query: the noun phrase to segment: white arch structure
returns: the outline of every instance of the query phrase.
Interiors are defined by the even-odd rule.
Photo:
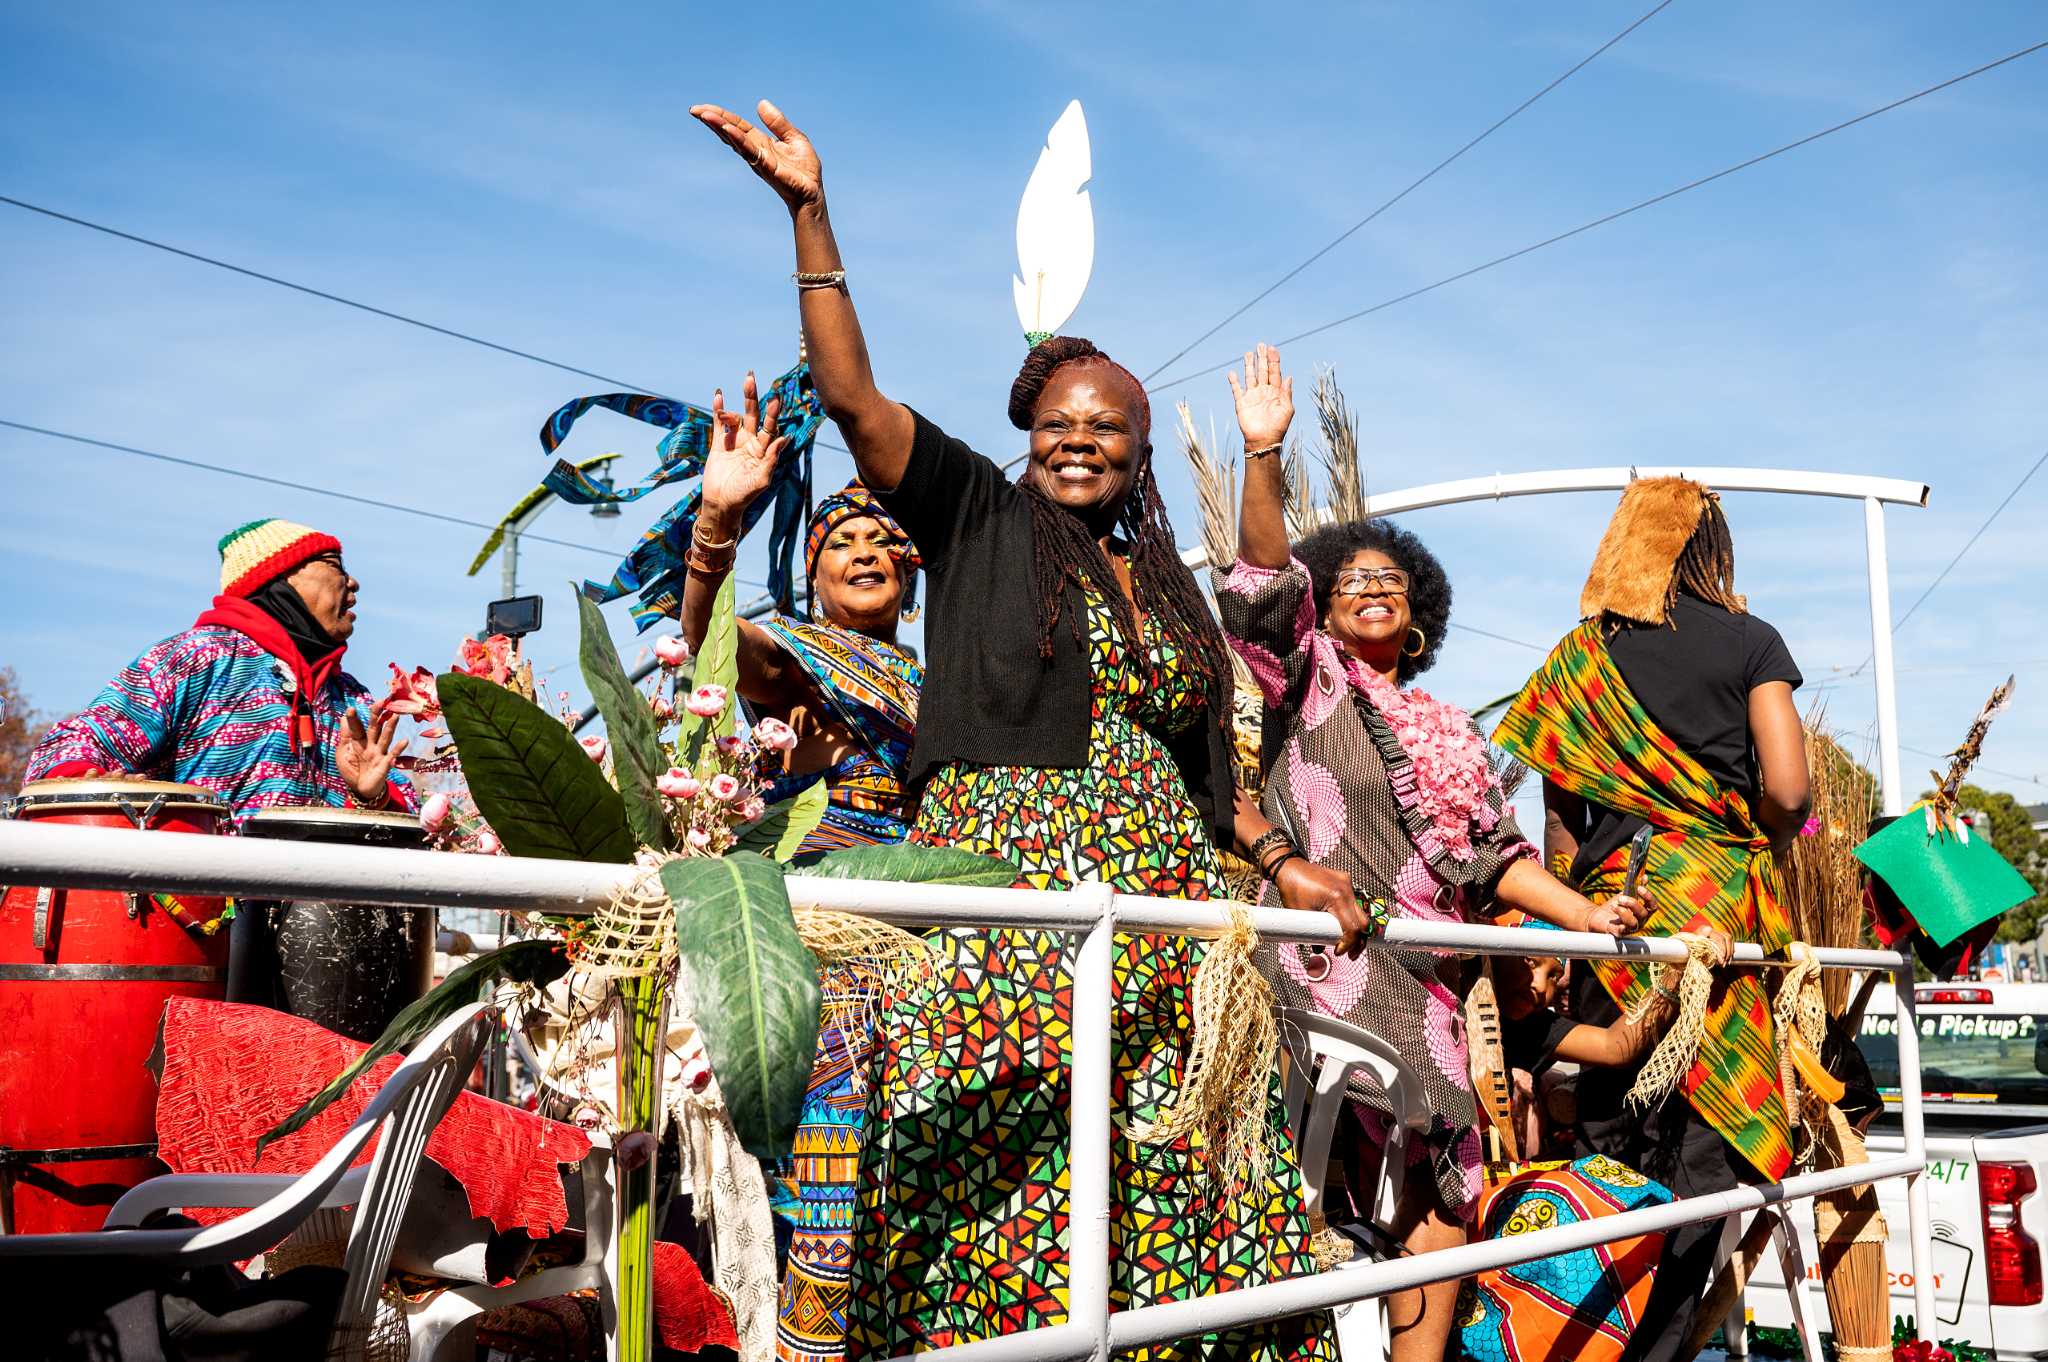
[[[1908,480],[1829,472],[1733,467],[1636,466],[1574,469],[1488,476],[1437,483],[1369,496],[1366,509],[1372,515],[1392,515],[1419,509],[1547,494],[1622,490],[1637,477],[1685,476],[1720,491],[1758,492],[1861,500],[1863,507],[1883,813],[1904,813],[1904,793],[1900,765],[1884,504],[1926,507],[1930,489],[1926,484]],[[1199,547],[1182,555],[1191,568],[1207,564],[1207,553]]]

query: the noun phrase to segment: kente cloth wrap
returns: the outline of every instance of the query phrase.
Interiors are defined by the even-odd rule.
[[[1456,1327],[1447,1356],[1450,1362],[1518,1362],[1570,1358],[1582,1362],[1618,1362],[1648,1300],[1664,1236],[1655,1232],[1479,1274],[1461,1283],[1454,1320]],[[1481,1195],[1479,1221],[1484,1239],[1495,1240],[1667,1204],[1675,1199],[1666,1188],[1612,1159],[1596,1155],[1575,1160],[1519,1165],[1510,1177],[1490,1184]]]
[[[1269,732],[1286,735],[1268,769],[1260,807],[1309,861],[1348,873],[1361,895],[1384,897],[1393,919],[1459,923],[1491,904],[1495,886],[1514,860],[1535,858],[1489,772],[1461,839],[1448,840],[1438,816],[1424,810],[1416,766],[1375,699],[1383,689],[1363,682],[1334,638],[1317,628],[1310,574],[1297,560],[1284,569],[1264,569],[1240,561],[1211,575],[1225,637],[1260,687]],[[1355,960],[1290,944],[1263,944],[1255,955],[1282,1005],[1328,1014],[1367,1030],[1410,1057],[1430,1110],[1430,1126],[1407,1140],[1410,1161],[1427,1163],[1445,1209],[1470,1221],[1478,1198],[1481,1155],[1465,1034],[1460,962],[1434,951],[1396,949],[1374,939]],[[1399,1118],[1392,1096],[1364,1069],[1351,1078],[1349,1094],[1378,1117]],[[1267,883],[1260,902],[1282,907],[1277,888]],[[1368,1134],[1383,1132],[1385,1120],[1367,1120]]]
[[[380,1061],[305,1127],[270,1144],[256,1157],[256,1139],[282,1122],[368,1047],[302,1019],[256,1006],[180,997],[168,1001],[162,1024],[162,1066],[156,1112],[158,1155],[175,1173],[302,1173],[330,1150],[400,1064],[402,1055]],[[576,1128],[465,1092],[459,1095],[426,1144],[424,1154],[460,1184],[472,1216],[487,1218],[497,1231],[520,1230],[541,1239],[566,1227],[569,1215],[559,1165],[580,1163],[590,1150],[589,1138]],[[207,1223],[226,1219],[233,1211],[194,1209],[193,1217]],[[365,1165],[376,1147],[374,1140],[354,1163]]]
[[[1650,916],[1641,929],[1643,935],[1668,935],[1709,925],[1773,952],[1790,942],[1790,926],[1769,841],[1739,792],[1723,788],[1649,718],[1613,664],[1597,621],[1587,621],[1563,638],[1502,716],[1493,740],[1560,787],[1588,801],[1647,820],[1655,829],[1640,883]],[[1754,970],[1717,978],[1697,1060],[1682,1081],[1682,1089],[1700,1115],[1768,1179],[1780,1178],[1792,1164],[1790,1133],[1781,1090],[1769,999]],[[1595,977],[1625,1013],[1649,991],[1652,967],[1601,960],[1593,965]],[[1595,901],[1619,892],[1625,873],[1627,847],[1618,848],[1577,887]]]
[[[912,811],[903,780],[915,727],[922,668],[914,659],[895,646],[833,624],[800,622],[777,617],[760,622],[762,628],[804,673],[834,719],[854,735],[858,745],[827,770],[790,775],[778,774],[779,754],[764,753],[763,775],[770,783],[762,796],[771,803],[786,799],[822,779],[826,783],[828,801],[824,818],[800,845],[798,854],[904,840]]]
[[[669,430],[658,445],[659,463],[638,486],[608,491],[567,460],[558,459],[543,484],[567,503],[581,505],[632,503],[661,486],[702,474],[711,422],[709,409],[646,394],[614,393],[578,398],[555,411],[540,430],[542,451],[553,455],[582,414],[599,407]],[[789,438],[766,495],[754,501],[743,517],[742,534],[750,530],[772,506],[769,587],[779,610],[794,610],[793,558],[809,495],[812,448],[825,415],[806,364],[800,363],[759,394],[763,410],[771,400],[781,403],[775,433]],[[629,608],[639,632],[679,612],[688,550],[701,503],[701,488],[692,488],[650,527],[607,583],[585,582],[584,594],[601,604],[638,592],[639,602]]]
[[[370,725],[370,696],[349,674],[334,669],[310,697],[298,695],[291,668],[245,633],[225,626],[205,625],[168,638],[147,649],[109,683],[83,710],[55,724],[32,752],[26,774],[29,781],[76,773],[87,766],[196,785],[217,793],[238,819],[260,808],[295,805],[351,806],[356,802],[337,765],[336,743],[350,711]],[[389,784],[396,808],[418,807],[410,778],[395,772]],[[300,747],[294,716],[310,723],[312,744]]]
[[[1068,1062],[1074,941],[1057,931],[935,931],[936,981],[916,996],[893,1000],[878,1032],[867,1147],[862,1151],[847,1340],[849,1358],[883,1358],[1055,1324],[1067,1318],[1069,1181]],[[1090,659],[1090,740],[1087,764],[1077,768],[943,765],[927,785],[912,840],[1004,857],[1019,866],[1018,886],[1047,889],[1094,881],[1148,896],[1207,899],[1222,891],[1212,845],[1161,736],[1208,719],[1200,677],[1147,616],[1143,652],[1132,653],[1101,596],[1090,594],[1086,618]],[[1177,1095],[1191,1022],[1190,987],[1206,946],[1189,938],[1119,934],[1114,946],[1110,1308],[1121,1310],[1259,1284],[1315,1270],[1309,1229],[1276,1078],[1268,1081],[1268,1115],[1275,1154],[1265,1181],[1226,1199],[1189,1143],[1139,1144],[1127,1135]],[[1146,1359],[1332,1359],[1326,1318],[1317,1314],[1152,1346],[1130,1355]]]

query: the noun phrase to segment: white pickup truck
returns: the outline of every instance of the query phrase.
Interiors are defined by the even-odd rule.
[[[2043,1296],[2043,1246],[2048,1244],[2048,985],[1962,982],[1916,986],[1926,1124],[1936,1318],[1928,1336],[1965,1341],[2005,1359],[2048,1358],[2048,1309]],[[1879,986],[1865,1011],[1859,1043],[1887,1100],[1887,1110],[1871,1127],[1867,1143],[1873,1159],[1904,1152],[1898,1112],[1896,1017],[1890,986]],[[1877,1183],[1890,1232],[1887,1254],[1894,1316],[1912,1316],[1914,1284],[1902,1179]],[[1749,1313],[1754,1324],[1788,1328],[1791,1318],[1779,1264],[1768,1254],[1748,1286]],[[1810,1214],[1795,1214],[1810,1264],[1817,1264]],[[1816,1280],[1810,1297],[1824,1313],[1824,1295]]]

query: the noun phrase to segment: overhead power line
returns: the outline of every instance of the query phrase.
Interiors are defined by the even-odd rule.
[[[364,312],[634,392],[653,394],[654,390],[424,320],[99,223],[16,198],[0,195],[0,202],[41,215]]]
[[[228,466],[182,457],[16,421],[0,418],[0,426],[38,435],[298,491],[434,521],[491,531],[499,528],[494,524],[334,489],[324,488]],[[621,557],[623,550],[578,543],[521,530],[519,537],[522,543],[542,543],[617,558]],[[743,585],[759,588],[760,584],[742,580]]]
[[[2018,480],[1940,572],[1907,610],[1891,625],[1895,634],[1943,582],[2033,477],[2048,461],[2048,449],[2044,451]],[[1862,674],[1875,658],[1873,652],[1849,674],[1851,678]]]
[[[1568,240],[1860,124],[2048,48],[2048,40],[2011,53],[1869,111],[1559,233],[1283,339],[1278,344],[1284,347],[1387,309]],[[1228,358],[1155,385],[1147,383],[1148,391],[1164,391],[1208,375],[1229,362]]]
[[[1258,304],[1437,175],[1591,63],[1667,7],[1673,0],[1663,0],[1585,57],[1359,220],[1149,372],[1141,381],[1147,385],[1194,348]]]
[[[1982,771],[2008,779],[2032,784],[2048,790],[2048,782],[2039,777],[2001,770],[1978,762],[1972,766],[1973,771]],[[1939,760],[1947,760],[1954,755],[1954,751],[1943,753],[1901,744],[1902,750]]]
[[[0,203],[147,247],[467,343],[597,381],[619,390],[665,396],[654,388],[609,376],[432,322],[284,278],[10,196],[0,195]],[[819,439],[817,444],[846,453],[843,447]]]

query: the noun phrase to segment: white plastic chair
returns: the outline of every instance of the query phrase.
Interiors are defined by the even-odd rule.
[[[460,1091],[496,1023],[495,1009],[484,1003],[465,1008],[428,1035],[387,1080],[332,1149],[303,1174],[178,1174],[149,1180],[121,1197],[108,1216],[106,1229],[97,1232],[0,1236],[0,1266],[7,1258],[102,1257],[157,1263],[172,1271],[251,1259],[277,1246],[322,1208],[357,1205],[344,1259],[346,1278],[329,1357],[352,1358],[361,1354],[426,1141]],[[195,1207],[248,1207],[246,1213],[207,1228],[129,1229],[152,1211]],[[348,1167],[379,1132],[375,1154],[364,1169]]]
[[[584,1206],[585,1251],[581,1262],[544,1269],[501,1287],[470,1285],[449,1288],[419,1301],[402,1301],[411,1340],[411,1362],[430,1362],[462,1326],[477,1315],[503,1307],[589,1289],[596,1290],[609,1356],[615,1356],[617,1333],[617,1299],[610,1268],[617,1228],[614,1222],[611,1171],[613,1152],[607,1135],[592,1132],[592,1149],[581,1165]]]
[[[1369,1072],[1389,1097],[1394,1113],[1368,1224],[1383,1233],[1390,1223],[1405,1181],[1407,1135],[1428,1130],[1432,1119],[1421,1081],[1399,1052],[1375,1035],[1321,1013],[1285,1007],[1278,1012],[1278,1024],[1290,1061],[1283,1091],[1289,1125],[1294,1133],[1307,1210],[1319,1217],[1331,1142],[1351,1076],[1361,1068]],[[1387,1349],[1380,1298],[1337,1307],[1333,1311],[1339,1354],[1344,1362],[1379,1362]],[[1362,1266],[1369,1260],[1355,1257],[1348,1266]]]

